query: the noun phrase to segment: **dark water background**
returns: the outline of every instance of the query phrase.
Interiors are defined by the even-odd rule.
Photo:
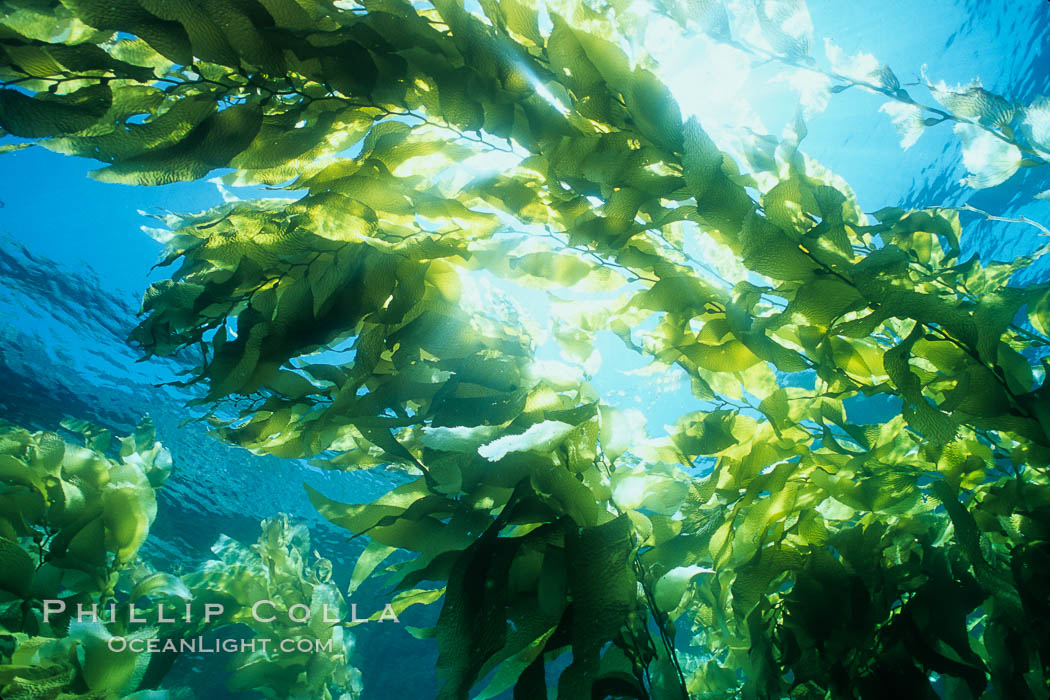
[[[124,340],[134,325],[141,291],[162,273],[148,273],[160,247],[138,230],[146,221],[138,210],[193,211],[222,201],[214,185],[194,182],[149,189],[102,184],[85,178],[91,163],[33,148],[0,156],[0,418],[34,429],[54,429],[64,417],[87,419],[126,434],[148,412],[175,459],[176,473],[159,493],[159,514],[143,554],[165,569],[191,568],[204,558],[220,532],[249,544],[257,539],[261,519],[286,511],[310,523],[313,547],[336,564],[336,578],[343,587],[362,544],[316,516],[300,485],[304,481],[339,501],[366,502],[386,491],[396,477],[384,471],[341,473],[319,471],[297,461],[256,456],[218,443],[199,424],[179,425],[190,413],[182,406],[193,394],[157,384],[171,380],[178,367],[163,359],[142,363]],[[905,84],[917,78],[924,63],[932,77],[956,84],[980,75],[987,89],[1027,102],[1050,93],[1050,3],[1040,0],[948,0],[845,3],[840,0],[810,1],[817,40],[830,35],[848,54],[865,49],[890,64]],[[1032,199],[1050,187],[1050,166],[1023,170],[1001,186],[980,192],[964,188],[959,142],[947,124],[929,129],[914,147],[903,153],[888,117],[877,112],[881,99],[857,90],[835,95],[824,113],[811,120],[804,149],[850,182],[868,212],[884,206],[971,205],[1005,217],[1023,215],[1050,225],[1050,202]],[[413,638],[395,625],[358,628],[356,664],[364,673],[367,699],[433,697],[436,686],[433,645]],[[1030,226],[989,222],[967,214],[964,249],[985,258],[1012,259],[1049,242]],[[643,403],[646,379],[619,373],[638,361],[609,343],[599,388],[618,387],[628,405],[637,405],[669,423],[683,408],[665,392]],[[169,680],[180,685],[190,677],[201,698],[258,697],[222,691],[225,658],[187,657],[178,662]],[[1047,256],[1019,276],[1026,282],[1049,279]],[[385,599],[381,591],[367,589],[352,599],[366,611]],[[426,627],[429,615],[414,606],[401,619],[408,624]],[[771,122],[769,132],[778,133],[781,125]]]

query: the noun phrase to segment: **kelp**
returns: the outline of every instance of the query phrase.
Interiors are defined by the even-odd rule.
[[[361,696],[360,671],[351,664],[355,636],[345,625],[352,617],[345,599],[332,580],[332,562],[311,551],[309,531],[303,522],[295,522],[283,514],[262,522],[259,540],[249,547],[222,534],[211,550],[216,556],[179,575],[158,570],[143,562],[129,577],[129,601],[139,603],[138,616],[161,631],[165,640],[197,639],[236,624],[248,627],[259,644],[235,652],[227,665],[232,672],[226,686],[233,692],[257,691],[267,698],[314,698],[350,700]],[[221,606],[221,614],[207,614],[208,606]],[[192,612],[188,619],[182,613],[188,602]]]
[[[224,183],[281,185],[293,197],[230,202],[211,211],[162,217],[163,264],[179,266],[144,295],[142,322],[131,337],[148,355],[195,354],[186,383],[201,383],[217,435],[256,452],[303,458],[329,469],[402,468],[417,477],[368,504],[344,504],[308,490],[320,514],[368,542],[350,588],[381,574],[395,593],[394,610],[441,601],[436,626],[415,633],[438,644],[442,698],[465,698],[486,678],[482,695],[542,696],[548,669],[557,669],[558,697],[930,697],[1037,698],[1047,694],[1046,599],[1037,586],[1046,563],[1046,506],[1050,440],[1045,354],[1050,286],[1010,284],[1028,257],[1007,263],[960,257],[962,230],[955,209],[863,211],[848,185],[800,150],[807,128],[800,117],[781,140],[755,137],[738,161],[720,150],[696,119],[685,119],[645,53],[631,52],[630,18],[578,3],[485,2],[477,14],[450,0],[430,4],[294,2],[179,3],[63,1],[6,4],[4,129],[50,148],[103,161],[100,180],[148,185],[199,178],[222,167]],[[698,402],[661,436],[649,437],[639,414],[607,405],[578,368],[534,360],[536,339],[511,305],[476,292],[479,272],[546,289],[555,301],[554,336],[569,357],[589,366],[597,333],[610,330],[657,371],[683,371]],[[761,3],[757,25],[776,55],[804,64],[809,51],[801,2]],[[943,106],[975,139],[1009,135],[1008,107],[985,93],[943,91]],[[498,171],[468,181],[456,164],[470,155],[504,158]],[[719,3],[700,3],[694,15],[719,37],[730,27]],[[836,74],[908,102],[885,71],[872,75]],[[603,290],[601,303],[579,303],[581,289]],[[410,555],[383,566],[397,549]]]
[[[1019,169],[1045,166],[1050,160],[1050,103],[1045,95],[1026,103],[986,90],[979,79],[951,87],[942,80],[933,82],[923,66],[921,84],[934,103],[905,88],[892,68],[867,51],[848,55],[829,38],[825,38],[823,62],[813,49],[813,27],[806,4],[800,0],[748,3],[713,0],[699,3],[703,11],[695,12],[696,3],[671,0],[654,3],[656,11],[674,21],[693,36],[701,36],[739,50],[741,58],[750,57],[761,62],[774,61],[806,77],[799,80],[800,97],[811,111],[822,111],[831,96],[854,88],[887,98],[878,110],[889,116],[899,134],[901,147],[906,150],[916,143],[926,129],[948,122],[961,141],[963,164],[969,173],[961,183],[976,190],[996,186],[1010,179]],[[615,15],[623,12],[616,2],[607,5]]]
[[[0,624],[5,642],[0,657],[0,690],[5,698],[180,698],[179,692],[140,690],[150,659],[149,654],[111,650],[106,643],[114,633],[97,620],[75,619],[78,604],[88,611],[105,609],[106,601],[114,601],[117,590],[147,536],[156,512],[156,492],[172,471],[170,452],[155,440],[153,424],[147,417],[130,435],[113,444],[111,432],[80,421],[70,421],[63,426],[84,436],[84,445],[68,442],[54,432],[32,432],[6,424],[0,427],[0,529],[0,549],[3,559],[0,576]],[[63,612],[44,617],[44,601],[62,601]],[[129,633],[145,640],[149,629]]]
[[[129,435],[114,443],[111,432],[78,422],[67,422],[65,428],[83,433],[85,444],[71,444],[54,432],[31,432],[5,424],[0,441],[0,461],[4,486],[0,528],[13,558],[11,567],[5,572],[4,591],[22,599],[32,592],[45,595],[64,589],[95,591],[112,594],[120,570],[133,561],[146,538],[157,509],[155,492],[172,472],[171,454],[155,440],[152,422],[147,418]],[[30,557],[18,543],[30,540],[34,556]]]
[[[156,440],[153,424],[147,416],[128,437],[114,441],[110,431],[81,420],[66,420],[62,427],[83,437],[83,445],[68,442],[55,432],[32,432],[5,424],[0,429],[0,496],[3,500],[0,542],[0,691],[5,699],[52,698],[130,698],[134,700],[188,700],[194,696],[188,687],[158,688],[181,651],[154,653],[145,645],[190,640],[232,624],[244,624],[269,643],[233,656],[230,686],[236,690],[260,690],[270,698],[311,698],[353,698],[360,689],[359,673],[349,661],[354,636],[344,628],[346,601],[331,582],[331,563],[319,556],[310,561],[308,529],[281,516],[264,522],[259,542],[251,548],[222,537],[212,550],[220,558],[206,561],[187,574],[158,570],[137,556],[156,514],[156,492],[172,472],[171,453]],[[311,614],[303,625],[288,610],[302,604]],[[253,615],[258,600],[272,600],[272,607]],[[294,643],[307,638],[315,647],[305,653]],[[207,614],[207,605],[222,605],[222,615]],[[281,640],[293,645],[288,651],[277,650]]]

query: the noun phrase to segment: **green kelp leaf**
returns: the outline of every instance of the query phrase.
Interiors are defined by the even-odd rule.
[[[110,42],[104,46],[104,50],[114,58],[125,63],[150,69],[154,75],[163,75],[176,66],[172,61],[155,50],[147,43],[139,39],[132,39],[128,38]]]
[[[157,572],[139,582],[132,591],[129,598],[130,601],[136,601],[143,596],[160,596],[175,597],[187,600],[192,600],[192,593],[181,578],[164,572]]]
[[[649,469],[644,469],[640,467],[620,466],[612,475],[610,480],[613,488],[613,499],[620,509],[633,511],[644,509],[648,514],[661,513],[670,515],[676,512],[686,497],[689,486],[685,481],[675,477],[675,472],[665,465],[658,464]]]
[[[38,138],[70,134],[87,129],[106,114],[112,104],[113,96],[109,87],[103,83],[84,87],[67,95],[44,94],[33,97],[12,89],[0,89],[0,127],[14,135],[29,138]]]
[[[934,246],[929,240],[930,234],[938,237],[947,248],[947,255],[952,258],[959,255],[959,239],[961,227],[957,212],[943,209],[931,209],[910,212],[883,210],[884,216],[879,219],[891,227],[889,231],[885,231],[881,234],[902,249],[912,251],[915,256],[927,263],[934,259],[940,259],[939,251],[933,251]]]
[[[63,528],[76,520],[82,515],[87,504],[87,500],[84,491],[71,482],[64,480],[59,480],[54,483],[49,483],[49,497],[51,502],[48,514],[48,519],[52,528]]]
[[[214,103],[202,96],[191,96],[172,102],[160,102],[161,97],[146,93],[132,97],[125,90],[116,93],[116,99],[132,101],[124,110],[132,114],[117,116],[107,130],[92,129],[83,134],[47,140],[46,144],[49,149],[62,153],[89,157],[109,163],[119,162],[176,144],[194,128],[216,111]],[[128,123],[126,119],[143,112],[151,113],[150,119],[142,123]]]
[[[211,19],[222,32],[229,45],[236,53],[232,60],[224,61],[227,65],[236,65],[241,62],[261,68],[264,72],[272,74],[283,74],[286,70],[280,51],[269,42],[256,27],[252,17],[234,3],[222,0],[203,6],[205,16]],[[139,0],[145,4],[156,0]],[[196,49],[198,42],[192,41]],[[158,16],[163,16],[162,12],[157,12]],[[191,34],[191,41],[195,38]]]
[[[100,622],[80,622],[75,620],[70,623],[69,637],[78,643],[77,654],[85,682],[90,690],[104,692],[117,692],[126,686],[134,677],[142,660],[148,661],[148,653],[139,654],[128,648],[118,652],[111,650],[109,643],[113,636]],[[149,632],[126,635],[130,638],[146,639]]]
[[[700,368],[714,372],[734,372],[746,370],[763,361],[743,343],[735,339],[731,339],[724,343],[716,345],[709,345],[705,343],[695,343],[678,348],[686,358]]]
[[[543,560],[536,590],[536,595],[540,612],[546,617],[560,617],[565,609],[567,602],[568,573],[564,548],[556,546],[550,546],[543,551]]]
[[[1027,308],[1028,314],[1028,318],[1034,328],[1044,335],[1050,337],[1050,289],[1036,296],[1034,300],[1030,301]]]
[[[392,342],[400,343],[405,347],[417,347],[435,356],[445,359],[462,358],[474,353],[481,348],[476,332],[465,318],[427,310],[388,338]]]
[[[566,698],[588,697],[591,685],[598,674],[601,647],[616,636],[637,604],[636,597],[637,583],[629,564],[631,548],[629,517],[622,515],[605,524],[571,533],[566,542],[567,561],[572,563],[569,570],[569,593],[572,599],[572,619],[570,635],[573,651],[573,663],[563,672],[558,685],[559,697]]]
[[[670,90],[650,72],[643,69],[635,69],[624,97],[628,108],[635,116],[637,126],[640,132],[659,146],[669,151],[680,151],[683,145],[682,122],[681,111]]]
[[[0,687],[5,691],[5,697],[17,700],[41,697],[60,697],[65,698],[76,697],[63,692],[74,681],[75,669],[67,663],[43,665],[33,662],[33,655],[39,653],[42,658],[53,648],[53,641],[43,637],[37,637],[23,640],[13,655],[13,663],[5,666],[3,674],[0,678]]]
[[[752,213],[745,221],[740,233],[743,261],[748,268],[763,275],[779,280],[793,280],[804,281],[812,278],[820,266],[805,253],[798,242],[792,239],[781,229],[765,218]]]
[[[33,560],[16,542],[0,536],[0,589],[24,598],[28,596],[33,579],[35,567]]]
[[[481,129],[484,125],[485,118],[483,105],[473,97],[466,82],[458,75],[456,79],[443,81],[438,93],[439,101],[439,111],[449,122],[461,128],[465,131],[476,131]]]
[[[801,567],[803,560],[798,552],[787,546],[763,548],[753,560],[739,570],[732,586],[734,612],[741,617],[746,617],[766,595],[770,586],[779,578]]]
[[[500,664],[488,685],[476,696],[476,700],[488,700],[495,697],[517,685],[522,675],[542,654],[550,638],[556,631],[558,627],[551,627],[548,631],[536,638],[523,649],[510,658]]]
[[[958,499],[958,488],[943,481],[933,481],[932,488],[949,514],[955,530],[955,537],[966,556],[974,567],[979,571],[986,569],[988,565],[981,551],[979,540],[980,532],[972,514]]]
[[[733,435],[732,428],[737,416],[730,410],[719,410],[709,413],[695,413],[684,416],[677,421],[675,432],[671,434],[671,439],[682,453],[689,456],[716,454],[736,444],[739,440]]]
[[[696,198],[698,213],[714,227],[718,229],[733,247],[745,219],[754,207],[754,203],[743,188],[730,180],[722,168],[724,156],[694,117],[690,118],[684,126],[683,143],[684,154],[682,161],[685,180],[690,193]]]
[[[112,436],[111,431],[86,420],[74,419],[65,419],[60,423],[65,429],[83,436],[86,447],[96,452],[103,453],[109,449]],[[101,454],[96,457],[102,459]]]
[[[929,86],[934,97],[954,115],[968,121],[974,121],[987,126],[1000,127],[1007,125],[1012,120],[1015,110],[1014,106],[1004,98],[986,90],[977,82],[964,86],[948,87],[943,81]]]
[[[397,505],[388,505],[376,503],[369,505],[355,505],[340,503],[328,498],[308,485],[304,484],[309,498],[315,509],[325,518],[334,524],[358,535],[362,534],[377,523],[384,517],[400,515],[411,504]],[[411,502],[423,497],[423,493],[417,493]]]
[[[22,460],[10,455],[0,455],[0,480],[6,484],[16,484],[27,487],[46,501],[47,497],[47,490],[44,482],[39,474]]]
[[[690,584],[695,577],[705,573],[715,573],[714,569],[695,565],[681,566],[670,570],[657,581],[654,591],[654,598],[658,608],[662,611],[669,613],[675,611],[679,606]]]
[[[810,364],[802,354],[777,342],[767,333],[766,329],[775,317],[756,318],[750,313],[757,298],[756,288],[747,287],[745,282],[743,286],[738,286],[740,293],[726,308],[726,319],[730,332],[756,356],[772,364],[779,370],[785,372],[794,372],[806,370]]]
[[[839,520],[838,504],[843,504],[855,510],[865,512],[871,511],[898,514],[913,508],[923,495],[916,488],[916,476],[912,474],[895,472],[887,468],[873,476],[861,477],[851,471],[845,470],[831,474],[819,468],[812,472],[811,478],[815,484],[833,496],[835,502],[824,501],[818,509],[819,513],[827,520]],[[848,515],[844,511],[841,515]]]
[[[264,655],[253,655],[242,658],[239,663],[235,664],[226,685],[231,692],[245,692],[259,688],[266,688],[272,692],[287,692],[292,682],[290,678],[292,674],[297,675],[305,672],[306,668],[302,658],[296,658],[297,655],[289,655],[283,663],[275,664],[270,662]]]
[[[62,527],[52,540],[49,547],[50,559],[58,566],[65,568],[78,568],[88,570],[105,565],[107,552],[105,528],[101,517],[102,511],[102,504],[96,499],[85,507],[78,517]]]
[[[133,0],[67,0],[63,4],[74,12],[83,22],[99,29],[126,32],[143,40],[159,53],[179,65],[189,65],[193,63],[193,55],[187,35],[181,26],[175,22],[165,21],[149,13],[138,3]]]
[[[634,409],[623,410],[602,404],[599,408],[601,421],[600,436],[602,450],[607,458],[614,462],[634,445],[644,439],[646,419],[643,413]]]
[[[1000,340],[1020,308],[1028,302],[1029,294],[1017,289],[1006,288],[1000,291],[982,295],[974,312],[974,320],[977,325],[978,335],[977,349],[980,359],[988,365],[995,364],[998,360]]]
[[[123,160],[91,173],[92,178],[105,182],[146,185],[159,185],[201,178],[213,169],[227,166],[231,160],[251,143],[262,124],[262,113],[258,104],[247,103],[231,106],[210,116],[194,128],[178,143]]]
[[[1023,157],[1018,147],[997,137],[986,130],[972,124],[959,123],[954,126],[955,133],[961,138],[963,146],[963,163],[970,174],[961,182],[966,185],[978,189],[993,187],[1009,179],[1021,165]]]
[[[438,670],[446,679],[438,695],[439,700],[454,700],[465,697],[487,659],[504,647],[507,636],[506,608],[508,591],[505,584],[511,563],[521,541],[516,538],[499,538],[491,526],[483,535],[469,546],[457,560],[449,579],[444,602],[436,627],[436,637],[439,651]]]
[[[504,458],[507,454],[517,452],[547,452],[562,442],[577,427],[560,421],[543,421],[532,426],[521,434],[501,437],[478,448],[478,454],[490,461],[495,462]]]
[[[864,301],[853,286],[835,278],[822,280],[818,278],[808,282],[798,289],[785,312],[802,314],[811,324],[823,327],[829,326],[846,312],[865,307]]]
[[[798,523],[798,534],[805,544],[814,547],[823,547],[827,542],[829,537],[829,533],[824,520],[820,513],[815,510],[810,509],[805,511],[800,515]]]
[[[742,562],[748,559],[766,540],[770,527],[778,524],[793,511],[799,492],[797,483],[788,479],[799,466],[793,462],[783,462],[770,470],[765,470],[751,480],[747,488],[748,496],[742,501],[748,505],[736,519],[733,532],[733,557],[736,562]],[[766,491],[770,492],[768,496],[760,495]]]
[[[381,425],[375,426],[361,422],[356,427],[367,440],[383,450],[388,457],[410,463],[420,467],[422,471],[426,471],[411,452],[393,435],[390,428]]]
[[[535,663],[543,664],[540,656],[552,635],[558,632],[565,608],[564,589],[565,563],[561,546],[562,534],[558,526],[537,528],[526,536],[529,543],[517,556],[511,568],[509,582],[512,586],[516,583],[527,591],[526,595],[516,597],[507,608],[509,627],[505,647],[488,660],[479,673],[479,677],[486,677],[490,669],[497,667],[493,680],[483,692],[492,693],[502,686],[518,681],[515,692],[520,694],[531,682],[528,676]],[[558,589],[560,597],[544,600],[544,577],[555,571],[560,573],[560,586],[548,587]],[[553,564],[549,556],[552,552],[556,555]],[[538,586],[533,596],[532,591],[534,581]],[[541,547],[542,551],[534,550],[533,546]]]
[[[545,252],[539,252],[508,259],[511,269],[517,269],[542,280],[544,287],[551,286],[603,289],[620,289],[625,283],[624,277],[614,270],[602,267],[596,267],[576,256]],[[590,284],[586,285],[579,284],[585,280],[589,280]]]
[[[0,455],[9,455],[21,458],[24,456],[32,441],[32,435],[30,432],[20,428],[14,428],[3,423],[0,423]]]
[[[147,537],[151,520],[151,512],[155,512],[155,503],[149,503],[153,496],[152,490],[140,488],[129,485],[110,485],[103,495],[105,525],[108,537],[112,539],[112,549],[120,562],[128,562],[133,558]]]
[[[987,463],[991,461],[992,457],[987,447],[975,441],[965,440],[957,440],[945,446],[938,457],[934,452],[930,456],[931,460],[936,458],[936,469],[945,476],[946,481],[954,487],[962,486],[968,488],[974,487],[982,481],[984,477]],[[973,455],[969,454],[972,450]]]
[[[631,306],[641,309],[674,313],[688,313],[695,315],[704,313],[711,302],[725,302],[726,294],[705,279],[695,277],[679,275],[660,279],[651,287],[635,295],[631,300]]]
[[[584,527],[600,521],[599,515],[601,511],[594,492],[573,475],[570,471],[561,466],[553,465],[548,467],[541,466],[533,470],[531,481],[537,494],[556,512],[564,513],[574,522]]]
[[[579,99],[604,97],[605,91],[602,86],[602,77],[598,70],[588,57],[571,26],[562,16],[552,13],[551,18],[553,26],[547,41],[547,53],[550,59],[552,71],[565,77],[563,84]]]
[[[854,590],[849,573],[843,564],[829,550],[820,549],[805,561],[804,570],[799,573],[795,585],[786,596],[789,626],[802,631],[805,636],[822,643],[837,633],[837,627],[848,623],[850,619],[826,614],[829,609],[844,611],[851,610],[850,594]],[[860,602],[867,599],[867,595],[857,590],[858,597],[865,596]]]
[[[15,58],[21,50],[32,53],[39,51],[46,54],[52,64],[55,60],[71,72],[105,71],[114,73],[118,77],[131,79],[143,83],[148,82],[154,78],[154,73],[151,68],[135,65],[120,59],[105,49],[89,43],[83,43],[74,45],[52,44],[46,47],[32,46],[15,47],[10,45],[6,47],[8,54]],[[40,71],[36,74],[40,77],[62,73],[60,69],[45,73]],[[38,59],[40,55],[32,57]]]
[[[788,392],[784,389],[778,389],[760,402],[759,409],[770,421],[777,430],[783,430],[790,426],[789,420],[790,410]]]
[[[36,433],[34,444],[31,448],[29,454],[35,468],[41,468],[50,475],[58,476],[65,453],[66,446],[64,441],[58,434],[51,432]]]
[[[370,541],[357,560],[348,587],[348,594],[352,595],[386,558],[395,552],[396,548],[388,546],[376,541]]]
[[[0,155],[2,155],[34,146],[34,143],[24,142],[25,143],[9,144],[0,144]]]
[[[915,328],[905,340],[885,353],[884,360],[885,369],[891,380],[897,386],[906,402],[903,413],[910,426],[930,440],[940,443],[948,443],[954,438],[957,428],[955,422],[946,414],[929,403],[923,394],[919,377],[910,369],[909,359],[911,355],[911,349],[924,332],[922,324],[916,324]]]
[[[6,57],[10,62],[11,67],[24,74],[29,76],[41,78],[62,73],[63,67],[44,47],[33,45],[6,44],[3,48]],[[89,47],[98,50],[96,46]]]
[[[811,227],[810,215],[818,211],[817,202],[811,188],[795,177],[782,180],[765,194],[761,201],[767,220],[784,232],[803,232]]]
[[[390,605],[396,616],[400,617],[404,610],[414,605],[429,605],[441,599],[445,592],[444,588],[436,589],[415,589],[400,592],[390,600]],[[378,610],[367,619],[378,622],[386,610]]]
[[[498,21],[503,23],[506,29],[531,42],[536,46],[543,46],[545,42],[539,28],[537,9],[530,3],[519,0],[499,0],[499,2],[485,2],[486,14],[496,15],[498,12]]]
[[[419,546],[456,548],[464,536],[463,529],[469,524],[455,519],[446,527],[433,516],[443,516],[457,511],[456,503],[428,490],[424,478],[389,491],[371,504],[357,505],[338,503],[305,484],[310,501],[321,515],[335,525],[358,535],[366,533],[384,545],[412,549]],[[425,536],[424,539],[412,540],[413,536]]]
[[[470,532],[484,519],[483,513],[465,514],[460,513],[454,502],[444,496],[433,494],[419,500],[400,514],[384,516],[367,533],[372,539],[387,545],[404,549],[422,551],[430,557],[448,550],[461,549],[471,542]],[[447,524],[442,521],[448,519]]]

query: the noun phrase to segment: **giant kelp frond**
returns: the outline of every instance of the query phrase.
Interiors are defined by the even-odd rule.
[[[331,581],[331,561],[311,556],[307,528],[282,516],[264,522],[259,542],[251,548],[224,537],[212,549],[219,558],[202,563],[188,575],[158,570],[135,555],[148,536],[156,511],[156,492],[173,470],[170,452],[156,440],[152,421],[147,417],[127,436],[113,444],[111,432],[80,420],[66,420],[62,427],[83,436],[83,444],[68,442],[54,432],[32,432],[7,424],[0,426],[0,655],[0,691],[5,699],[56,698],[129,698],[133,700],[193,700],[188,688],[157,689],[172,661],[182,650],[181,643],[233,623],[247,624],[264,643],[234,656],[230,687],[237,691],[259,690],[269,697],[352,698],[360,689],[359,673],[349,662],[354,636],[334,621],[346,617],[345,600]],[[316,645],[310,653],[297,646],[287,653],[276,649],[278,642],[307,640]],[[313,612],[303,624],[286,612],[298,604]],[[255,604],[266,599],[284,616],[258,614]],[[222,615],[205,614],[207,605],[222,605]],[[173,610],[192,610],[190,617],[172,614]],[[152,652],[172,642],[174,651]]]
[[[170,637],[190,637],[231,624],[246,624],[258,639],[271,640],[272,644],[235,653],[230,663],[232,673],[227,686],[234,692],[256,691],[268,698],[307,698],[353,700],[361,691],[360,672],[349,662],[355,639],[341,621],[350,617],[346,601],[332,580],[332,563],[311,551],[309,533],[305,525],[282,515],[264,521],[258,542],[250,547],[222,535],[211,550],[218,558],[206,561],[180,578],[185,594],[199,612],[209,602],[225,606],[220,618],[198,617],[165,630]],[[148,590],[139,583],[140,590],[159,603],[180,602],[170,591],[159,588]],[[157,609],[150,609],[143,617],[155,618]],[[259,601],[270,601],[262,608]]]
[[[905,88],[891,67],[865,51],[850,56],[829,38],[825,39],[823,57],[812,51],[812,24],[804,1],[753,2],[657,0],[654,4],[657,12],[668,17],[700,40],[708,40],[737,49],[740,60],[762,63],[773,60],[793,72],[802,102],[810,111],[822,111],[831,95],[855,88],[887,98],[878,110],[888,114],[897,129],[903,149],[910,148],[928,128],[947,122],[953,124],[961,140],[963,159],[969,174],[961,183],[973,188],[993,187],[1006,181],[1021,168],[1043,166],[1049,162],[1050,142],[1044,126],[1047,118],[1046,97],[1039,97],[1027,105],[985,89],[978,78],[965,85],[949,86],[943,81],[932,82],[922,66],[923,80],[919,83],[929,96],[924,99],[919,90]],[[622,11],[615,2],[607,5],[614,15]]]
[[[739,164],[720,150],[696,120],[686,120],[633,41],[630,21],[577,3],[485,2],[478,15],[457,4],[278,2],[157,3],[68,1],[50,8],[62,27],[44,22],[40,3],[7,3],[5,129],[49,147],[103,160],[102,180],[148,184],[195,178],[231,166],[225,182],[283,185],[297,198],[228,203],[216,210],[164,219],[171,279],[149,288],[133,339],[149,353],[201,350],[189,380],[207,384],[206,403],[229,403],[211,417],[222,438],[258,452],[306,458],[339,470],[394,464],[422,475],[370,504],[342,504],[310,490],[313,505],[333,523],[371,539],[351,584],[383,571],[398,592],[394,608],[443,601],[435,630],[445,698],[463,698],[492,671],[485,697],[512,687],[519,698],[543,695],[546,663],[571,650],[571,662],[558,679],[558,697],[880,697],[887,687],[903,697],[930,697],[934,673],[952,693],[989,697],[1040,697],[1046,688],[1046,604],[1035,583],[1045,567],[1050,426],[1045,365],[1048,287],[1011,287],[1011,275],[1026,264],[961,260],[956,211],[881,209],[869,219],[847,185],[798,149],[806,128],[800,118],[782,142],[756,136]],[[608,407],[582,374],[533,360],[534,340],[512,312],[462,289],[476,270],[569,295],[580,288],[605,289],[601,304],[559,311],[554,334],[570,356],[586,359],[598,332],[610,330],[660,370],[674,366],[686,374],[698,403],[657,438],[647,437],[635,414]],[[808,14],[799,2],[765,2],[755,19],[772,52],[801,64],[809,49]],[[1008,109],[981,95],[976,113],[964,119],[975,141],[1003,125]],[[503,157],[500,172],[469,181],[455,165],[472,153]],[[878,91],[900,92],[890,72],[842,68]],[[716,3],[699,3],[711,34],[725,36],[728,20]],[[695,649],[675,647],[675,635],[688,625]],[[395,548],[416,555],[382,569]]]
[[[10,425],[0,426],[0,628],[11,645],[0,652],[0,690],[5,698],[73,697],[136,697],[149,661],[149,654],[126,649],[115,652],[106,645],[113,633],[101,624],[72,619],[78,603],[89,609],[112,600],[123,574],[143,544],[156,513],[156,489],[165,481],[172,468],[170,453],[155,440],[153,424],[147,417],[131,435],[120,439],[117,458],[109,457],[111,434],[78,420],[65,426],[84,435],[86,444],[68,442],[54,432],[32,432]],[[66,609],[48,620],[41,614],[44,600],[61,600]],[[148,629],[130,633],[141,640],[151,636]],[[157,697],[177,697],[165,691]]]

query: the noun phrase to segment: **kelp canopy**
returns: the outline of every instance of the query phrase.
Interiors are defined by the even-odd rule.
[[[637,9],[624,3],[511,0],[404,2],[400,0],[7,0],[2,4],[0,126],[23,142],[102,161],[97,179],[148,186],[201,178],[219,169],[224,184],[284,187],[288,197],[229,202],[211,211],[163,217],[169,280],[150,286],[133,339],[149,355],[189,354],[217,435],[232,444],[340,471],[396,464],[417,477],[370,504],[341,504],[311,490],[312,503],[330,521],[369,540],[350,585],[381,574],[397,592],[394,608],[440,603],[435,627],[444,698],[491,697],[512,688],[516,698],[587,698],[1047,697],[1050,665],[1050,482],[1050,393],[1044,357],[1050,329],[1050,285],[1010,286],[1012,273],[1032,262],[961,259],[959,217],[952,209],[862,211],[848,185],[798,149],[807,129],[800,118],[781,140],[759,135],[724,153],[696,119],[685,120],[640,43]],[[906,140],[939,121],[953,121],[967,144],[971,186],[992,186],[1050,154],[1046,102],[1023,107],[979,88],[931,87],[940,107],[928,118],[888,68],[838,56],[835,90],[854,85],[887,95]],[[473,282],[481,272],[548,291],[554,301],[552,330],[566,357],[587,369],[597,333],[611,330],[658,371],[675,367],[687,374],[697,405],[656,438],[646,432],[642,415],[605,404],[582,371],[534,359],[538,338],[507,304],[477,296]],[[677,20],[687,38],[700,32],[793,65],[812,65],[805,7],[796,0],[766,0],[753,6],[704,0],[654,8]],[[473,180],[463,161],[495,152],[508,166]],[[857,419],[873,396],[900,410],[876,425]],[[415,555],[382,568],[399,548]]]

